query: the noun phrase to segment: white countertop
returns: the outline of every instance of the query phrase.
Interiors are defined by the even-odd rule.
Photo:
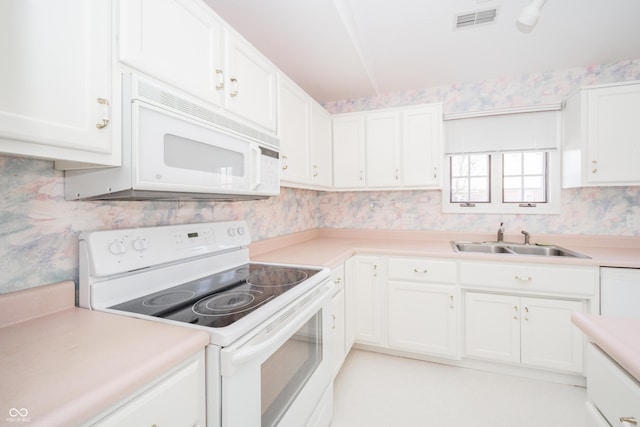
[[[0,411],[0,426],[4,423],[12,408],[28,410],[29,422],[24,425],[49,427],[77,425],[101,413],[205,347],[210,340],[207,332],[78,308],[74,306],[75,292],[74,282],[63,282],[58,284],[43,286],[0,296]]]

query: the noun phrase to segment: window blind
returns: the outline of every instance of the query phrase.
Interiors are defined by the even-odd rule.
[[[448,120],[444,122],[445,140],[445,154],[451,154],[503,152],[508,151],[528,151],[551,150],[559,148],[560,134],[560,111],[539,111],[535,112],[518,113],[472,117]]]

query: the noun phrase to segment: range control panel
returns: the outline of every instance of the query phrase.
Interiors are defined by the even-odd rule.
[[[86,257],[90,271],[92,277],[102,277],[151,267],[187,259],[245,247],[251,243],[250,233],[244,221],[221,222],[165,226],[88,232],[80,234],[80,256]]]

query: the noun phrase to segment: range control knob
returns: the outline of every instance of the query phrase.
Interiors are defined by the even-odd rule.
[[[236,234],[236,229],[234,228],[229,228],[227,231],[227,232],[230,237],[234,237]]]
[[[123,240],[119,239],[116,239],[109,244],[108,249],[111,254],[116,255],[121,255],[127,252],[128,249],[126,244]]]
[[[243,236],[245,235],[245,231],[244,227],[238,227],[236,231],[239,236]]]
[[[133,249],[137,251],[142,252],[148,249],[149,245],[146,239],[142,238],[135,238],[137,239],[133,240],[132,245]]]

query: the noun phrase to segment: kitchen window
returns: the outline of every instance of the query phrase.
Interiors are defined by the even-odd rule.
[[[559,213],[560,178],[559,161],[559,153],[550,151],[533,151],[531,152],[449,155],[446,163],[448,180],[446,180],[443,192],[443,211],[451,213],[517,213],[548,214]]]
[[[494,113],[488,116],[478,115],[446,118],[445,125],[445,175],[443,194],[443,213],[508,213],[557,214],[560,208],[560,156],[559,152],[560,114],[555,110],[551,111]]]

